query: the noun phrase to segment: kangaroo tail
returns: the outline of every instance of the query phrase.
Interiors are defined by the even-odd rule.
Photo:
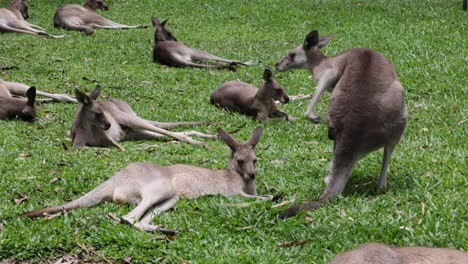
[[[93,206],[100,203],[104,201],[111,200],[113,193],[113,188],[111,184],[107,181],[106,181],[94,189],[83,196],[77,199],[59,206],[45,208],[29,212],[23,214],[24,217],[34,218],[42,216],[45,214],[52,214],[77,208],[85,208]]]

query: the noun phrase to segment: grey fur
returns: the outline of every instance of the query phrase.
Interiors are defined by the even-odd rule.
[[[77,30],[82,32],[87,35],[93,34],[95,28],[112,29],[123,29],[144,28],[148,27],[144,25],[132,26],[117,23],[109,20],[103,17],[96,12],[97,8],[107,12],[108,7],[104,5],[103,0],[86,0],[85,4],[81,6],[77,4],[71,4],[62,6],[57,9],[54,16],[54,25],[57,27],[61,27],[70,30]]]
[[[0,79],[0,97],[2,93],[6,93],[10,94],[10,93],[17,96],[23,96],[27,93],[26,92],[30,87],[28,85],[16,82],[10,82]],[[55,94],[37,90],[36,93],[39,96],[41,96],[52,99],[53,101],[62,102],[66,102],[77,103],[76,99],[66,94]]]
[[[275,103],[275,100],[279,100],[282,103],[288,103],[290,99],[283,87],[275,80],[271,69],[267,68],[264,71],[264,82],[261,87],[257,89],[247,83],[239,81],[229,81],[224,83],[210,95],[210,103],[214,105],[255,117],[262,122],[267,121],[269,117],[279,117],[284,118],[289,121],[293,121],[296,119],[278,108]]]
[[[419,247],[414,246],[410,247],[398,247],[390,246],[380,243],[370,243],[361,245],[353,250],[336,255],[330,264],[423,264],[468,264],[468,253],[463,251],[447,248],[441,248]]]
[[[205,168],[184,164],[179,164],[168,166],[140,162],[131,164],[91,191],[78,199],[62,205],[38,210],[23,214],[31,218],[73,209],[89,207],[105,201],[112,201],[118,203],[128,203],[137,205],[131,212],[121,218],[122,222],[134,225],[141,230],[148,231],[158,231],[159,227],[151,224],[151,220],[156,215],[173,207],[180,198],[194,199],[201,196],[220,194],[226,196],[241,195],[248,198],[265,199],[272,199],[272,196],[257,196],[255,181],[255,166],[256,158],[254,149],[262,134],[262,128],[258,127],[244,144],[239,143],[228,134],[221,129],[218,129],[219,137],[231,148],[232,152],[228,169],[222,170]]]
[[[45,33],[45,29],[27,22],[28,21],[24,20],[29,18],[28,7],[26,0],[13,0],[8,8],[0,8],[0,32],[5,32],[20,33],[32,35],[48,37],[53,38],[61,38],[65,36],[60,36],[52,35],[46,32]]]

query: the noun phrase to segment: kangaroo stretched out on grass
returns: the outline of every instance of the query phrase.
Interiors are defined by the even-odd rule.
[[[328,38],[320,39],[317,31],[312,31],[306,36],[303,48],[307,57],[307,64],[314,77],[318,82],[317,91],[314,97],[313,103],[325,89],[330,89],[332,92],[327,114],[328,137],[334,141],[333,157],[330,174],[325,178],[327,185],[319,200],[293,206],[281,214],[280,219],[295,215],[300,210],[311,210],[317,208],[322,203],[332,199],[342,192],[352,172],[353,167],[358,161],[369,153],[384,147],[384,152],[380,174],[376,186],[378,191],[382,191],[387,185],[387,169],[391,156],[405,129],[407,118],[407,110],[404,100],[404,90],[398,79],[396,72],[391,64],[384,56],[377,52],[369,49],[353,49],[331,58],[327,58],[320,50],[329,42]]]
[[[234,65],[248,65],[247,63],[223,58],[216,56],[204,51],[189,47],[177,41],[174,35],[165,28],[168,19],[160,23],[158,19],[152,16],[152,24],[155,28],[154,46],[153,53],[153,61],[163,65],[175,67],[186,67],[207,68],[226,69],[235,70]],[[214,64],[201,64],[202,61],[208,61]]]
[[[33,121],[36,117],[36,109],[35,105],[36,95],[36,87],[31,87],[27,90],[25,94],[28,99],[20,98],[16,98],[12,97],[8,90],[4,86],[0,84],[0,119],[18,118],[27,121]]]
[[[8,93],[9,97],[12,94],[18,96],[24,96],[29,88],[30,87],[25,84],[24,84],[16,82],[10,82],[0,79],[0,90],[4,89],[3,90],[3,93]],[[64,102],[68,102],[77,103],[76,99],[68,95],[64,94],[57,94],[49,93],[37,90],[36,93],[39,96],[41,96],[52,99],[53,101]],[[1,90],[0,93],[1,95]]]
[[[104,11],[109,11],[108,7],[104,4],[102,0],[87,0],[83,6],[76,4],[71,4],[62,6],[57,9],[54,18],[54,26],[61,27],[67,29],[80,31],[87,35],[93,34],[95,28],[114,29],[148,28],[144,25],[132,26],[120,24],[109,20],[103,17],[96,12],[98,8]]]
[[[124,149],[117,143],[123,140],[134,140],[156,138],[168,136],[180,141],[186,142],[195,145],[203,145],[203,143],[192,139],[190,136],[197,136],[206,138],[217,139],[216,135],[209,135],[194,131],[182,132],[172,132],[165,129],[169,129],[184,126],[191,126],[205,124],[207,122],[182,122],[168,123],[145,120],[137,116],[130,106],[126,102],[116,99],[112,99],[100,102],[96,101],[101,91],[101,87],[97,85],[95,90],[89,96],[76,89],[75,92],[77,100],[80,104],[73,123],[71,131],[71,136],[74,148],[103,147],[113,145],[123,151]]]
[[[463,251],[446,248],[440,248],[418,247],[414,246],[410,247],[398,247],[390,246],[380,243],[370,243],[359,246],[351,251],[338,254],[329,264],[423,264],[464,264],[468,263],[468,253]]]
[[[286,92],[283,88],[274,78],[272,70],[269,68],[265,68],[263,76],[264,82],[260,88],[258,89],[244,82],[238,81],[229,81],[224,83],[210,95],[210,103],[214,105],[255,117],[262,122],[267,121],[269,117],[279,117],[284,118],[289,121],[293,121],[296,119],[280,109],[275,105],[275,100],[278,100],[282,103],[289,103],[289,98]]]
[[[232,151],[228,169],[222,170],[205,168],[184,164],[179,164],[168,166],[162,166],[150,163],[132,163],[109,179],[85,195],[73,201],[59,206],[42,209],[23,214],[31,218],[73,209],[93,206],[102,202],[111,200],[117,203],[124,203],[137,204],[136,208],[121,218],[121,222],[131,224],[144,231],[158,231],[159,227],[151,224],[151,220],[156,215],[173,207],[179,199],[184,198],[193,199],[202,196],[220,194],[226,196],[241,195],[248,198],[265,199],[272,199],[272,195],[262,196],[257,195],[255,180],[255,169],[256,157],[254,149],[262,134],[262,128],[258,127],[253,132],[248,140],[243,145],[221,129],[218,130],[219,137],[229,146]]]
[[[28,6],[26,0],[13,0],[8,8],[0,8],[0,32],[8,32],[28,34],[32,35],[48,37],[53,38],[60,38],[64,37],[63,35],[59,36],[49,34],[42,28],[38,26],[28,23],[25,19],[29,19]]]

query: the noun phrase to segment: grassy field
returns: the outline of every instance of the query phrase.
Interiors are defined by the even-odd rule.
[[[73,94],[75,88],[89,92],[99,83],[103,87],[102,98],[116,97],[126,100],[141,117],[161,121],[213,121],[213,125],[196,128],[201,132],[215,133],[217,126],[229,131],[242,127],[235,137],[243,141],[259,123],[250,118],[218,109],[209,104],[209,94],[224,81],[238,79],[259,86],[264,66],[273,65],[292,48],[300,44],[309,31],[317,29],[324,35],[335,32],[336,36],[325,50],[329,56],[354,47],[368,47],[379,51],[392,61],[404,87],[409,113],[408,128],[390,163],[389,186],[386,193],[377,195],[373,188],[380,168],[381,151],[373,153],[358,163],[343,195],[317,210],[275,224],[271,221],[288,206],[271,208],[274,204],[293,199],[297,202],[318,197],[324,186],[323,177],[328,173],[332,147],[325,124],[314,125],[303,117],[308,100],[295,101],[280,107],[300,119],[295,122],[273,121],[263,124],[264,134],[257,148],[257,185],[260,194],[285,193],[283,200],[272,202],[247,200],[240,197],[204,197],[194,201],[180,200],[175,209],[155,218],[154,222],[181,231],[177,236],[161,239],[161,234],[145,233],[129,226],[115,223],[107,217],[110,212],[121,217],[133,207],[108,203],[88,209],[76,210],[50,220],[40,219],[34,221],[18,216],[23,212],[72,200],[95,187],[131,162],[148,161],[164,165],[184,163],[213,168],[226,168],[230,150],[220,141],[205,140],[211,149],[159,141],[124,142],[125,153],[115,148],[83,151],[63,148],[71,145],[68,135],[76,108],[73,104],[50,103],[39,105],[38,122],[0,121],[0,259],[36,262],[71,255],[87,261],[149,263],[327,263],[336,254],[366,242],[377,241],[401,246],[414,245],[446,247],[468,250],[467,209],[467,143],[468,117],[467,83],[468,41],[467,13],[461,10],[461,1],[449,0],[388,1],[384,0],[256,1],[115,0],[106,2],[110,9],[104,16],[121,23],[150,25],[150,17],[170,18],[167,28],[182,42],[223,57],[254,62],[253,66],[240,68],[237,72],[214,70],[170,68],[152,63],[153,28],[117,31],[97,30],[93,36],[53,28],[52,18],[56,7],[73,1],[30,0],[30,22],[46,28],[50,33],[70,35],[62,40],[15,34],[0,34],[0,65],[18,67],[0,71],[0,78],[30,84],[47,91]],[[290,95],[313,92],[315,85],[306,70],[274,74]],[[329,97],[327,93],[318,104],[318,112],[324,117]],[[300,246],[280,247],[281,242],[306,241]],[[248,206],[241,208],[232,205],[246,202]],[[17,203],[23,195],[28,199]],[[10,2],[1,0],[1,7]]]

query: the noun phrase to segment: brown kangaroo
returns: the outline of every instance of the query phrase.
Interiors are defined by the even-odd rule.
[[[227,59],[216,56],[204,51],[189,47],[177,41],[174,35],[165,28],[168,19],[160,23],[158,19],[152,16],[152,24],[155,28],[154,46],[153,53],[153,61],[163,65],[175,67],[185,67],[208,68],[223,69],[236,70],[234,65],[248,65],[248,63]],[[214,63],[212,64],[201,64],[200,61],[209,61]]]
[[[58,36],[49,34],[42,28],[38,26],[28,23],[25,19],[29,19],[27,0],[13,0],[8,8],[0,8],[0,32],[4,33],[5,32],[21,33],[25,34],[55,38],[61,38],[65,35]]]
[[[410,247],[400,247],[390,246],[380,243],[370,243],[361,245],[353,250],[336,255],[330,264],[423,264],[464,264],[468,263],[468,253],[463,251],[447,248],[440,248],[418,247],[414,246]]]
[[[54,18],[54,25],[57,27],[61,27],[67,29],[80,31],[87,35],[93,34],[95,28],[114,29],[148,28],[144,25],[132,26],[116,23],[103,17],[96,12],[98,8],[104,11],[109,11],[108,7],[104,4],[102,0],[87,0],[83,6],[76,4],[71,4],[62,6],[57,9]]]
[[[272,199],[271,195],[263,196],[257,195],[255,180],[255,168],[256,158],[254,149],[262,134],[262,127],[257,127],[249,138],[244,144],[239,143],[228,134],[221,129],[217,129],[219,136],[232,150],[229,166],[226,170],[204,168],[185,164],[177,164],[169,166],[161,166],[156,164],[139,162],[130,164],[124,169],[118,172],[114,176],[83,196],[68,203],[58,206],[37,210],[23,215],[32,218],[78,208],[90,207],[105,201],[111,201],[119,203],[137,204],[136,208],[121,218],[121,222],[131,224],[144,231],[158,231],[160,227],[150,224],[153,217],[173,207],[180,198],[194,199],[203,196],[220,194],[226,196],[240,195],[248,198],[263,199]]]
[[[191,126],[195,125],[206,124],[206,122],[182,122],[168,123],[145,120],[137,116],[130,106],[124,101],[117,99],[112,99],[100,102],[96,101],[101,91],[101,87],[97,85],[95,90],[88,96],[77,89],[75,90],[76,98],[80,104],[73,123],[71,131],[71,136],[74,148],[101,147],[113,145],[123,151],[124,149],[117,143],[123,140],[134,140],[156,138],[166,136],[195,145],[203,145],[203,143],[192,139],[191,135],[207,138],[216,139],[216,135],[209,135],[194,131],[182,132],[172,132],[165,129],[169,129],[184,126]]]
[[[27,90],[26,95],[27,99],[21,98],[16,98],[12,97],[8,90],[4,86],[0,84],[0,119],[18,118],[27,121],[31,121],[35,120],[36,116],[36,109],[35,105],[36,95],[36,87],[31,87]]]
[[[22,83],[14,82],[10,82],[0,79],[0,87],[3,87],[3,92],[9,94],[7,95],[11,96],[11,94],[18,96],[24,96],[29,88],[30,86],[27,85]],[[52,99],[53,101],[64,102],[68,102],[77,103],[76,99],[66,94],[57,94],[45,92],[37,90],[36,91],[36,95],[41,96]],[[1,89],[0,89],[0,97],[2,92]],[[35,101],[40,101],[42,100],[40,99],[39,99]],[[41,101],[46,101],[47,100],[43,100]]]
[[[325,179],[327,186],[318,201],[314,201],[294,206],[281,214],[280,219],[295,215],[300,210],[311,210],[332,199],[342,192],[352,172],[353,167],[358,161],[369,153],[384,147],[384,153],[380,174],[376,186],[378,191],[382,191],[387,185],[387,169],[391,156],[405,129],[407,118],[407,109],[404,101],[403,88],[392,65],[384,56],[377,52],[369,49],[353,49],[331,58],[327,58],[320,50],[328,43],[329,39],[320,39],[317,31],[312,31],[306,36],[303,48],[307,57],[307,64],[311,73],[318,82],[317,91],[312,101],[312,105],[325,89],[330,89],[332,93],[327,113],[328,137],[334,141],[333,159],[331,165],[331,172]]]
[[[289,121],[294,121],[294,118],[278,108],[275,103],[275,100],[279,100],[282,103],[288,103],[290,100],[286,92],[283,88],[274,78],[272,70],[269,67],[264,70],[263,76],[264,82],[260,88],[258,89],[244,82],[238,81],[229,81],[224,83],[210,95],[210,103],[230,110],[239,112],[247,115],[256,117],[261,122],[267,121],[269,117],[279,117],[284,118]]]

